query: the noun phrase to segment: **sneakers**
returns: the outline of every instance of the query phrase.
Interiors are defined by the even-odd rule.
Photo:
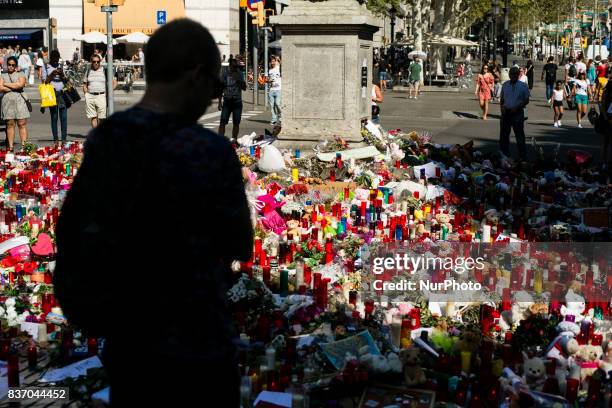
[[[553,126],[556,128],[559,127],[558,122],[554,122]]]
[[[577,128],[582,128],[582,125],[579,123],[577,126]]]
[[[562,127],[562,124],[560,120],[558,120],[557,123],[558,123],[558,127]]]

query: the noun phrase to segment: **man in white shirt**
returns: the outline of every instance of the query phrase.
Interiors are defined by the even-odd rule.
[[[274,55],[271,60],[271,65],[272,67],[269,71],[267,80],[270,86],[269,91],[269,100],[272,116],[271,125],[279,125],[281,121],[281,81],[280,62],[280,58]]]
[[[86,115],[91,120],[92,128],[97,127],[102,119],[106,119],[106,71],[101,65],[101,59],[99,55],[95,54],[91,58],[91,68],[86,72],[83,84],[83,89],[85,93],[86,109]],[[113,78],[113,90],[117,84],[116,79]]]
[[[583,56],[581,55],[579,55],[575,64],[577,74],[582,73],[586,73],[587,68],[585,63],[583,61]]]
[[[510,80],[504,83],[502,87],[500,106],[502,115],[500,123],[500,149],[506,156],[510,156],[510,136],[511,130],[514,130],[516,140],[519,153],[519,157],[522,161],[527,159],[524,126],[525,117],[524,109],[529,102],[529,89],[527,85],[519,80],[520,69],[512,67],[509,72]]]

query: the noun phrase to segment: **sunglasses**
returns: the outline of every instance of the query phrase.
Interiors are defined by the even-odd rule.
[[[92,64],[98,64],[101,62],[99,61],[92,61]]]
[[[13,63],[11,63],[6,65],[9,67],[16,67],[17,65]]]

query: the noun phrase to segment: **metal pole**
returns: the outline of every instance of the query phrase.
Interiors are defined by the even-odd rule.
[[[267,79],[269,74],[268,69],[268,58],[269,60],[268,51],[269,53],[268,46],[268,40],[269,42],[268,33],[268,27],[264,27],[263,32],[264,30],[264,70],[266,79]],[[268,106],[269,85],[267,81],[267,80],[266,80],[265,87],[265,97],[264,104],[267,109]]]
[[[113,51],[112,24],[112,11],[109,6],[106,10],[107,32],[107,73],[106,77],[107,81],[107,110],[108,116],[112,115],[114,111],[114,101],[113,78],[114,78],[113,71]]]
[[[556,61],[558,58],[559,37],[560,20],[559,17],[559,4],[561,3],[557,3],[557,22],[556,33],[555,48],[554,55]]]
[[[253,90],[253,104],[258,106],[258,85],[259,87],[258,78],[258,51],[257,47],[258,37],[258,30],[256,25],[253,25],[253,66],[253,79],[254,83]]]
[[[508,57],[509,25],[509,10],[510,4],[509,0],[505,0],[504,15],[504,33],[503,56],[503,67],[508,67]]]

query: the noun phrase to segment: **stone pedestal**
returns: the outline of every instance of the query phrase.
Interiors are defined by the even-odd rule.
[[[350,142],[360,142],[361,119],[371,117],[372,59],[372,36],[378,29],[375,20],[368,11],[354,0],[331,0],[320,2],[293,0],[291,6],[286,8],[282,15],[272,17],[270,22],[279,26],[282,33],[282,129],[278,140],[285,145],[303,145],[338,135]]]

